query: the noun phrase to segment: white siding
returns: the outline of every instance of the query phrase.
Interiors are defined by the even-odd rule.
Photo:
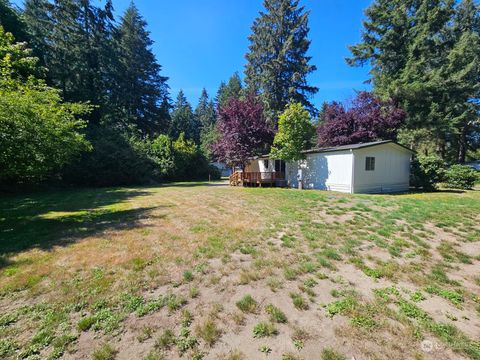
[[[391,143],[354,150],[354,169],[353,188],[355,193],[382,193],[408,191],[409,187],[410,163],[411,153],[397,145]],[[375,169],[372,171],[366,171],[366,157],[375,157]]]
[[[296,162],[290,162],[286,164],[286,180],[290,187],[298,187],[298,182],[297,178],[298,170],[302,168],[302,173],[304,188],[310,189],[329,190],[344,192],[351,192],[352,188],[351,182],[352,176],[352,166],[353,154],[349,149],[345,151],[341,151],[326,153],[317,153],[307,154],[307,159]]]

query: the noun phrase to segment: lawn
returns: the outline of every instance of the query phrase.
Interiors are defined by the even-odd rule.
[[[276,189],[231,188],[220,184],[180,183],[156,187],[70,190],[0,197],[0,358],[11,359],[258,359],[325,359],[408,358],[423,359],[480,358],[480,191],[424,193],[396,195],[353,195],[325,192]]]

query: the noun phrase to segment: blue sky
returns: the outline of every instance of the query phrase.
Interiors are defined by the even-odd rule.
[[[237,70],[243,78],[243,72],[251,24],[262,8],[262,0],[138,0],[134,1],[148,23],[152,38],[155,42],[153,49],[159,62],[163,67],[163,75],[168,76],[173,100],[179,89],[183,89],[189,100],[195,107],[202,88],[205,87],[211,96],[215,94],[221,81],[226,80]],[[368,79],[368,68],[352,68],[346,64],[344,58],[349,54],[347,46],[358,42],[365,8],[370,4],[371,0],[299,0],[310,12],[310,30],[312,64],[316,65],[318,70],[310,76],[310,83],[320,88],[319,92],[313,99],[318,108],[324,101],[351,99],[355,90],[369,88],[363,82]],[[116,14],[120,16],[131,0],[113,0]],[[15,0],[19,5],[23,0]]]

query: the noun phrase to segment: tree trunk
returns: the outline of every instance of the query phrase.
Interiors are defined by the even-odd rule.
[[[457,159],[458,163],[462,164],[465,163],[466,152],[467,144],[466,134],[467,132],[466,125],[462,126],[461,132],[459,137],[458,150],[458,155]]]

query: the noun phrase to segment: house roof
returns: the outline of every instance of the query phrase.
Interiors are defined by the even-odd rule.
[[[380,141],[377,141],[365,143],[361,143],[345,145],[337,146],[333,147],[315,148],[303,151],[303,153],[315,153],[330,152],[348,150],[352,150],[365,148],[391,143],[401,147],[408,151],[413,153],[414,151],[410,149],[391,140],[384,140]]]

